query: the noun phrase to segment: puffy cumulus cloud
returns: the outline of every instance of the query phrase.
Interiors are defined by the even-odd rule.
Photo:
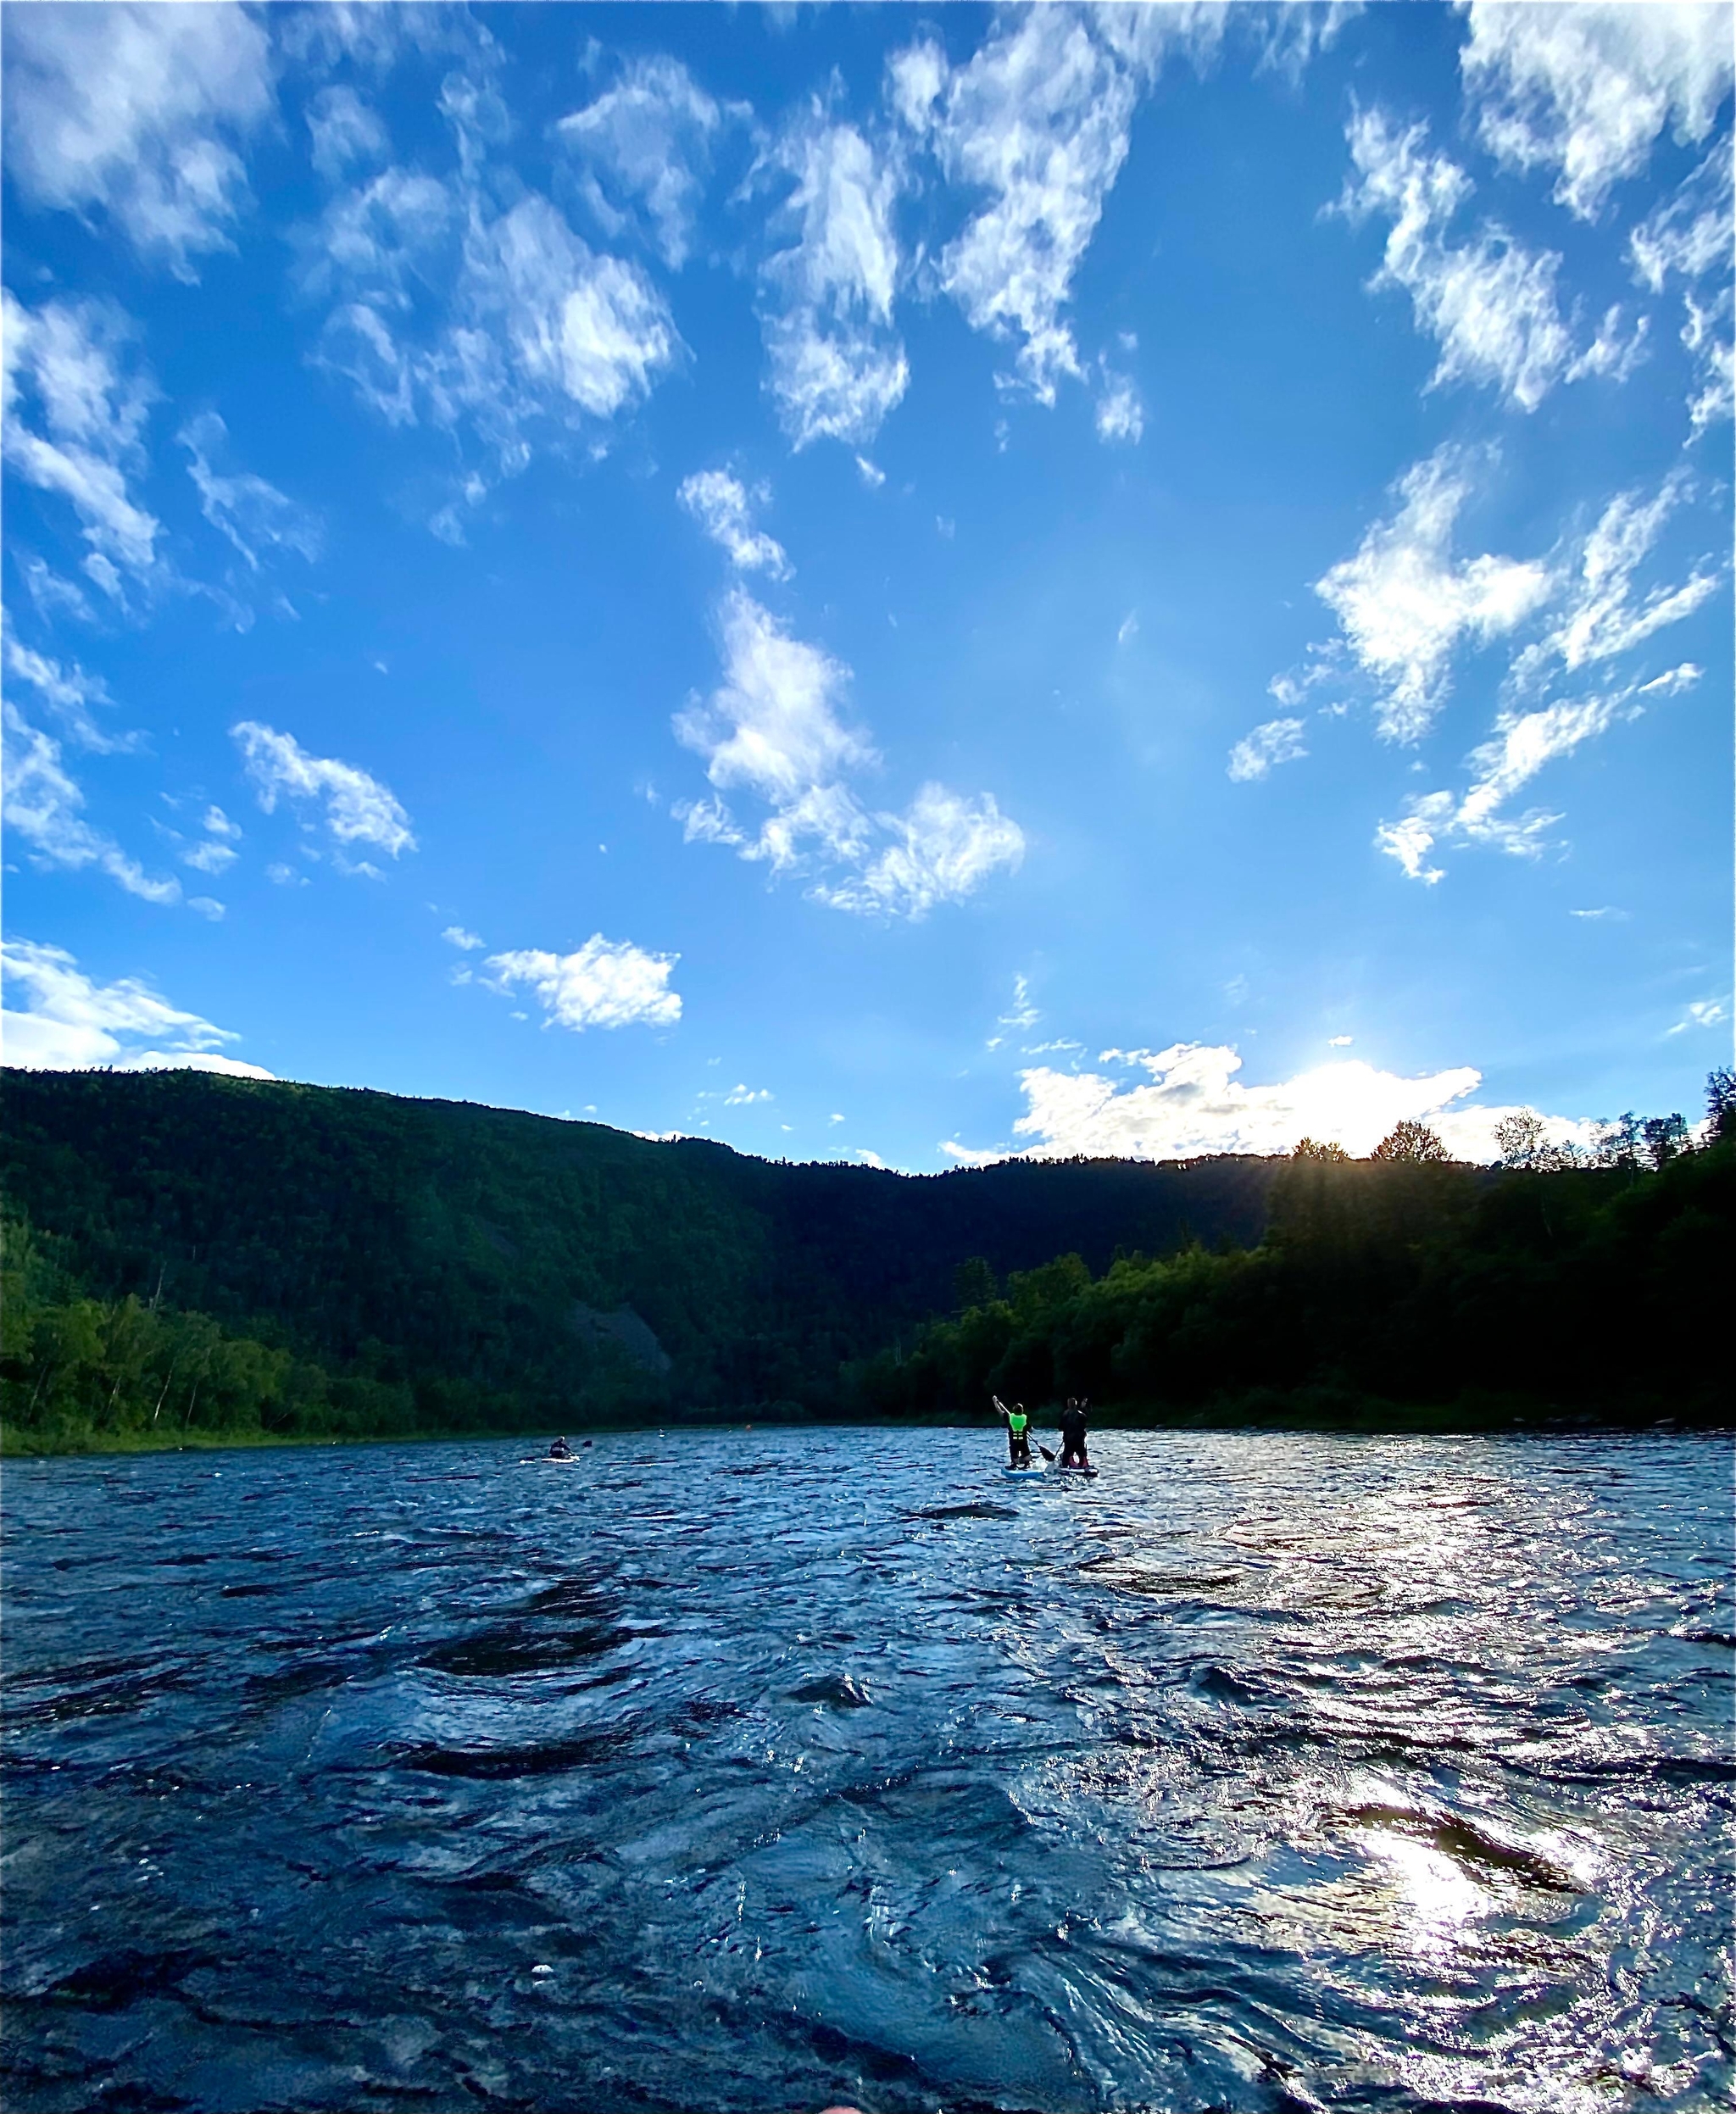
[[[768,534],[753,526],[752,512],[755,503],[764,503],[770,495],[763,486],[750,492],[740,481],[726,471],[713,470],[693,474],[686,479],[677,491],[677,500],[698,524],[704,531],[726,553],[734,566],[739,570],[765,570],[777,581],[789,577],[790,569],[783,548]]]
[[[655,54],[630,61],[617,84],[583,108],[559,121],[557,135],[581,164],[581,194],[606,235],[611,239],[631,229],[644,233],[671,269],[680,270],[692,249],[695,225],[710,166],[715,138],[726,122],[726,113],[676,59]]]
[[[441,936],[447,943],[462,952],[481,951],[487,943],[478,936],[459,925],[453,925],[444,929]]]
[[[742,1106],[769,1103],[775,1098],[770,1089],[754,1089],[743,1082],[739,1082],[722,1096],[725,1106]]]
[[[1231,748],[1227,773],[1232,781],[1245,782],[1265,777],[1274,766],[1305,757],[1308,753],[1304,737],[1305,721],[1296,718],[1282,716],[1258,726]]]
[[[542,950],[515,950],[490,956],[485,963],[486,981],[504,994],[525,988],[540,1002],[546,1015],[544,1026],[559,1026],[577,1032],[591,1027],[614,1029],[632,1025],[671,1027],[680,1020],[682,1002],[668,981],[679,955],[648,953],[627,942],[609,942],[598,932],[576,951],[565,956]]]
[[[141,737],[136,733],[113,734],[99,725],[92,709],[111,710],[114,703],[102,677],[89,674],[76,661],[60,662],[25,645],[19,640],[8,620],[0,616],[0,656],[8,676],[32,688],[59,721],[69,739],[82,749],[100,754],[133,749]]]
[[[1397,487],[1398,510],[1370,528],[1355,555],[1331,569],[1314,589],[1338,618],[1349,656],[1377,684],[1376,722],[1383,739],[1414,742],[1430,727],[1445,697],[1453,654],[1462,643],[1484,643],[1514,629],[1546,599],[1552,583],[1548,566],[1488,554],[1455,562],[1451,552],[1454,526],[1472,490],[1471,459],[1447,447],[1409,471]]]
[[[1426,863],[1437,845],[1446,843],[1486,845],[1520,857],[1538,857],[1550,846],[1547,832],[1564,818],[1558,813],[1534,808],[1516,816],[1507,813],[1507,803],[1550,762],[1571,753],[1618,722],[1639,718],[1650,704],[1679,695],[1696,686],[1703,672],[1693,664],[1683,664],[1646,682],[1528,710],[1510,708],[1499,715],[1491,737],[1473,751],[1468,761],[1476,776],[1462,796],[1442,790],[1411,798],[1399,821],[1378,826],[1376,847],[1396,860],[1405,875],[1431,886],[1444,877],[1444,870]]]
[[[0,321],[3,321],[3,454],[5,462],[23,481],[70,503],[89,549],[84,570],[111,598],[124,599],[124,575],[142,583],[159,574],[160,523],[134,498],[130,481],[146,469],[145,431],[156,387],[136,354],[136,333],[131,320],[113,302],[47,302],[32,312],[7,291],[0,291]]]
[[[194,1013],[174,1007],[139,979],[127,978],[102,986],[81,971],[72,954],[56,947],[13,939],[6,943],[0,965],[12,1004],[0,1015],[0,1037],[5,1064],[20,1068],[68,1071],[108,1065],[122,1070],[195,1068],[265,1080],[272,1074],[222,1053],[220,1045],[241,1039]]]
[[[1503,229],[1489,222],[1468,241],[1452,240],[1448,229],[1474,187],[1455,163],[1427,151],[1427,128],[1420,124],[1399,131],[1378,108],[1358,112],[1347,132],[1356,177],[1347,183],[1339,208],[1355,222],[1377,215],[1392,220],[1382,265],[1370,286],[1399,287],[1410,295],[1419,326],[1435,337],[1442,348],[1430,387],[1460,379],[1494,384],[1511,403],[1533,411],[1575,364],[1574,340],[1559,310],[1555,289],[1560,258],[1528,250]]]
[[[1177,1043],[1160,1051],[1103,1052],[1099,1064],[1122,1067],[1122,1074],[1032,1068],[1018,1075],[1027,1109],[1013,1127],[1015,1136],[1032,1141],[1013,1152],[984,1153],[952,1143],[941,1149],[969,1165],[1002,1156],[1177,1160],[1221,1153],[1287,1154],[1304,1135],[1338,1143],[1355,1155],[1366,1155],[1402,1119],[1422,1121],[1438,1131],[1455,1156],[1483,1162],[1494,1158],[1493,1126],[1512,1110],[1468,1103],[1482,1076],[1467,1065],[1408,1078],[1355,1060],[1336,1060],[1271,1085],[1246,1085],[1237,1077],[1244,1061],[1232,1046]],[[1552,1119],[1563,1137],[1578,1138],[1589,1127],[1576,1119]],[[1128,1082],[1126,1071],[1147,1075]]]
[[[795,239],[768,256],[760,271],[760,314],[769,364],[767,386],[796,449],[827,437],[856,448],[866,446],[905,392],[909,367],[893,319],[900,259],[894,220],[900,178],[896,159],[849,123],[835,121],[816,105],[786,128],[769,158],[765,175],[794,179],[793,187],[774,216],[774,225],[793,231]]]
[[[817,898],[846,910],[919,920],[941,903],[963,901],[998,869],[1016,870],[1022,860],[1026,843],[1021,831],[987,793],[971,801],[937,783],[925,784],[904,815],[882,814],[875,819],[893,841],[868,860],[860,873],[837,884],[816,887]]]
[[[850,671],[821,648],[794,637],[750,596],[737,589],[725,600],[721,620],[725,681],[703,705],[690,706],[675,717],[675,732],[682,743],[704,757],[710,782],[720,788],[745,787],[783,808],[791,808],[846,770],[875,762],[875,752],[865,736],[845,724],[838,713]]]
[[[920,919],[940,902],[960,900],[998,867],[1016,865],[1023,853],[1023,835],[987,793],[972,802],[938,784],[925,784],[904,814],[871,813],[845,781],[849,774],[879,764],[868,735],[846,720],[842,709],[851,671],[817,646],[795,637],[748,595],[738,589],[725,599],[721,626],[726,679],[716,691],[674,715],[676,738],[705,759],[708,778],[720,791],[746,790],[772,810],[754,832],[743,828],[721,798],[675,806],[687,839],[728,845],[778,871],[810,865],[850,871],[818,873],[810,890],[816,900],[858,914]]]
[[[3,707],[8,745],[3,811],[6,827],[27,847],[31,860],[42,869],[95,870],[107,875],[128,893],[153,904],[171,904],[181,900],[181,885],[174,877],[153,877],[108,835],[84,819],[84,793],[65,769],[60,743],[25,721],[8,699]]]
[[[217,465],[229,447],[225,422],[215,412],[204,412],[186,421],[176,437],[189,458],[188,473],[198,492],[204,517],[233,546],[252,571],[259,570],[261,550],[286,549],[310,561],[319,557],[323,540],[319,520],[261,476],[241,470],[225,474]]]
[[[257,722],[243,721],[231,728],[262,809],[272,813],[279,799],[323,801],[326,829],[341,847],[364,844],[377,847],[395,857],[416,846],[406,812],[387,787],[361,768],[335,759],[312,756],[292,737]]]
[[[1581,219],[1594,218],[1616,181],[1639,173],[1666,127],[1684,142],[1705,137],[1731,86],[1733,57],[1728,8],[1690,3],[1629,5],[1623,0],[1583,0],[1573,6],[1513,6],[1504,0],[1472,0],[1461,66],[1466,94],[1483,143],[1508,167],[1558,170],[1555,197]]]
[[[264,25],[242,7],[218,0],[203,6],[38,6],[19,9],[7,19],[6,164],[25,194],[38,203],[69,209],[102,209],[123,229],[141,254],[191,280],[197,255],[231,248],[231,230],[248,194],[239,147],[270,115],[274,103],[269,42]]]

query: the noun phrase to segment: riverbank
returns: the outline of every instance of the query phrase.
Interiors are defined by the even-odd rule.
[[[1443,1404],[1405,1404],[1310,1388],[1288,1395],[1265,1393],[1185,1408],[1151,1403],[1093,1406],[1093,1435],[1158,1431],[1348,1433],[1372,1436],[1679,1431],[1731,1432],[1736,1422],[1722,1403],[1684,1406],[1657,1399],[1575,1406],[1489,1393]],[[415,1430],[364,1433],[183,1431],[180,1432],[64,1430],[51,1433],[0,1429],[0,1460],[293,1448],[395,1447],[491,1441],[542,1448],[557,1428],[551,1423],[517,1432],[488,1427],[444,1431]],[[857,1428],[878,1432],[957,1428],[997,1434],[998,1420],[961,1412],[871,1420],[843,1414],[815,1416],[793,1404],[772,1403],[743,1410],[703,1410],[596,1423],[568,1422],[567,1435],[577,1440],[615,1433],[722,1430]],[[1054,1437],[1056,1410],[1049,1405],[1034,1412],[1035,1435]]]

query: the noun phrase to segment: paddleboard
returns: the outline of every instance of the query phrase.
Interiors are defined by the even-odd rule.
[[[1094,1479],[1099,1471],[1094,1468],[1082,1468],[1057,1466],[1053,1472],[1059,1476],[1080,1479]]]
[[[576,1455],[569,1456],[544,1455],[521,1457],[519,1465],[546,1465],[565,1466],[579,1465],[579,1457]]]
[[[1027,1467],[1015,1467],[1010,1465],[1004,1465],[999,1471],[1006,1479],[1028,1479],[1043,1477],[1048,1471],[1045,1466],[1034,1465]]]

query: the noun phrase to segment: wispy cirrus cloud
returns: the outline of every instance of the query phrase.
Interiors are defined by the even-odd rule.
[[[1524,858],[1537,858],[1550,848],[1549,832],[1564,818],[1560,813],[1538,808],[1515,815],[1507,811],[1511,799],[1549,764],[1574,751],[1619,722],[1640,717],[1649,706],[1694,687],[1703,671],[1689,662],[1645,682],[1527,709],[1508,708],[1499,715],[1490,737],[1472,752],[1468,762],[1476,776],[1462,795],[1440,790],[1410,798],[1398,821],[1380,823],[1374,842],[1410,878],[1432,886],[1444,877],[1444,870],[1428,863],[1437,848],[1444,844],[1482,845]]]
[[[1582,220],[1595,219],[1616,182],[1639,173],[1666,128],[1690,143],[1707,136],[1735,71],[1728,10],[1695,4],[1628,5],[1618,0],[1583,0],[1573,7],[1513,6],[1499,0],[1472,0],[1461,62],[1466,97],[1483,144],[1510,168],[1556,170],[1555,198]]]
[[[1691,429],[1695,435],[1736,412],[1736,344],[1733,344],[1733,250],[1732,142],[1728,136],[1719,141],[1697,168],[1630,233],[1628,250],[1635,275],[1651,292],[1661,293],[1672,283],[1680,289],[1685,316],[1679,337],[1694,364],[1695,387],[1688,405]]]
[[[249,197],[241,147],[270,117],[275,103],[270,43],[264,22],[241,6],[217,0],[208,5],[36,6],[8,17],[6,83],[6,163],[25,196],[37,203],[70,210],[104,212],[122,229],[142,257],[192,281],[197,257],[233,248],[231,231]]]
[[[720,106],[679,61],[665,55],[648,55],[628,61],[615,85],[558,124],[557,135],[581,166],[581,194],[608,240],[636,231],[651,242],[670,270],[681,270],[691,252],[717,136],[737,111]]]
[[[142,737],[136,731],[114,734],[100,725],[92,710],[112,711],[114,703],[103,678],[87,672],[75,661],[62,662],[22,644],[8,618],[0,619],[0,653],[7,676],[34,690],[60,723],[68,738],[81,749],[95,753],[114,753],[136,748]]]
[[[647,952],[629,942],[609,942],[598,932],[572,953],[562,956],[547,950],[523,949],[504,952],[487,958],[482,981],[504,994],[524,989],[537,1000],[545,1013],[545,1026],[558,1026],[578,1033],[590,1028],[614,1029],[633,1025],[672,1027],[680,1021],[682,1000],[669,982],[679,955]]]
[[[1462,168],[1427,147],[1426,125],[1400,129],[1378,108],[1357,112],[1347,131],[1355,175],[1346,183],[1338,209],[1355,223],[1377,217],[1391,221],[1382,265],[1370,286],[1399,287],[1410,297],[1418,326],[1437,339],[1441,350],[1430,388],[1458,380],[1491,384],[1519,409],[1533,412],[1561,380],[1572,377],[1579,353],[1556,295],[1561,259],[1554,253],[1531,251],[1497,223],[1486,222],[1469,237],[1455,236],[1451,227],[1475,188]],[[1609,341],[1594,348],[1582,371],[1610,371],[1621,354],[1620,318],[1606,318]]]
[[[1266,776],[1273,767],[1306,756],[1304,720],[1293,717],[1278,717],[1256,726],[1231,748],[1227,770],[1231,780],[1244,783]]]
[[[196,488],[205,518],[235,548],[252,572],[260,570],[260,551],[287,550],[310,562],[319,557],[324,542],[319,520],[260,476],[245,471],[224,471],[217,465],[229,451],[226,424],[214,411],[206,411],[186,420],[176,437],[189,458],[188,474]]]
[[[113,302],[51,300],[32,311],[6,290],[0,290],[0,317],[4,333],[3,451],[5,463],[29,485],[66,501],[76,516],[87,551],[83,570],[112,599],[125,602],[126,584],[150,584],[166,574],[158,548],[162,525],[133,493],[133,482],[146,469],[145,432],[156,387],[136,352],[136,333],[130,319]]]
[[[407,814],[390,789],[362,768],[334,758],[320,758],[303,749],[293,737],[255,721],[242,721],[231,728],[262,809],[272,813],[280,800],[320,803],[327,832],[342,848],[361,845],[377,848],[394,857],[417,848]]]
[[[774,580],[787,579],[791,570],[784,549],[771,536],[753,526],[753,510],[771,496],[764,486],[751,491],[728,471],[709,470],[688,476],[677,490],[677,500],[712,541],[723,548],[737,570],[764,570]]]
[[[108,833],[86,820],[84,792],[66,770],[60,743],[25,721],[9,699],[3,707],[7,754],[3,807],[5,826],[28,849],[28,855],[38,867],[79,871],[92,868],[106,875],[129,893],[152,903],[171,904],[181,901],[181,884],[174,876],[153,877]]]
[[[900,258],[894,218],[901,175],[895,154],[854,125],[837,120],[816,103],[786,126],[766,158],[761,172],[765,181],[793,180],[788,192],[773,213],[773,227],[794,237],[767,256],[760,270],[760,316],[768,361],[767,387],[793,447],[798,450],[828,437],[858,448],[868,446],[908,387],[909,366],[893,318]]]

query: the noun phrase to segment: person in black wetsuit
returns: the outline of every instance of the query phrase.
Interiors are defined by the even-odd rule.
[[[572,1451],[565,1437],[557,1438],[548,1450],[548,1457],[556,1460],[565,1460],[573,1458]]]
[[[1086,1449],[1088,1398],[1068,1398],[1060,1419],[1060,1467],[1089,1471],[1090,1466]]]

